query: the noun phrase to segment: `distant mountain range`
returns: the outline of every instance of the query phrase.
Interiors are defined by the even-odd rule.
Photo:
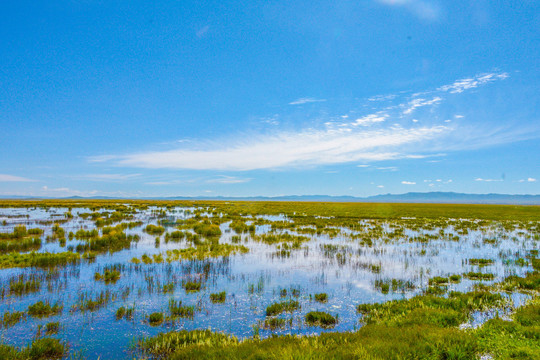
[[[401,203],[453,203],[476,204],[505,204],[528,205],[540,205],[540,195],[522,195],[500,194],[471,194],[451,192],[411,192],[403,194],[388,194],[365,197],[341,196],[317,195],[296,195],[269,197],[258,196],[256,197],[225,197],[221,196],[211,197],[185,197],[181,196],[171,197],[143,197],[135,199],[148,200],[208,200],[253,201],[302,201],[325,202],[378,202]],[[51,198],[39,197],[13,196],[0,196],[0,198],[7,199],[49,199]],[[84,197],[74,196],[61,199],[118,199],[113,197]]]

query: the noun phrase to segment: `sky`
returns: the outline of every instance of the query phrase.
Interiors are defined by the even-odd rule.
[[[84,0],[46,1],[6,0],[0,2],[0,196],[104,196],[119,197],[332,195],[369,196],[377,194],[440,191],[475,193],[540,194],[540,2],[532,0],[506,1],[365,0],[361,1],[112,1]]]

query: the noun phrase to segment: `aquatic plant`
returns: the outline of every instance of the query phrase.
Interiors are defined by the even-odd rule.
[[[491,273],[488,273],[472,272],[473,271],[466,273],[463,274],[463,277],[467,278],[471,280],[493,280],[495,277],[495,275]]]
[[[162,323],[164,319],[164,316],[162,312],[153,312],[155,313],[151,313],[148,317],[148,321],[150,325],[155,326],[156,326]]]
[[[316,311],[312,311],[306,314],[305,319],[306,323],[311,326],[319,326],[327,328],[328,327],[334,327],[337,322],[337,318],[328,313],[324,312]]]
[[[58,322],[49,322],[51,323],[47,323],[45,327],[45,331],[47,335],[54,334],[58,333],[60,328],[60,323]]]
[[[324,303],[328,301],[328,295],[325,293],[316,293],[314,296],[315,301],[319,302]]]
[[[63,266],[77,263],[80,259],[80,254],[70,252],[54,253],[41,253],[33,252],[21,254],[13,252],[12,253],[0,255],[0,268],[30,267],[48,267]]]
[[[194,306],[182,306],[182,302],[181,300],[175,301],[174,299],[170,299],[169,302],[168,306],[170,314],[173,319],[178,317],[187,318],[193,318],[194,314]]]
[[[224,303],[226,299],[226,291],[223,291],[219,293],[211,293],[210,295],[210,299],[212,303]]]
[[[199,282],[185,281],[182,285],[186,291],[187,292],[195,292],[200,291],[201,287],[201,283]]]
[[[138,342],[137,346],[141,352],[160,358],[167,358],[179,350],[202,346],[206,347],[229,346],[234,346],[238,344],[238,341],[235,337],[219,333],[215,333],[209,330],[198,330],[190,331],[182,330],[175,332],[161,333],[155,337],[148,337],[143,339]]]
[[[9,290],[10,294],[12,294],[20,296],[34,292],[38,292],[41,287],[40,281],[37,276],[33,275],[28,275],[22,274],[14,278],[10,279],[9,284]]]
[[[115,314],[116,319],[119,320],[123,318],[124,318],[127,320],[131,319],[133,318],[134,310],[135,310],[134,307],[128,307],[122,306],[118,308]]]
[[[266,316],[272,316],[277,315],[283,312],[292,312],[296,310],[300,309],[300,305],[298,301],[294,300],[288,300],[286,301],[274,303],[270,305],[266,308]]]
[[[20,311],[16,311],[10,312],[8,311],[3,314],[2,319],[2,327],[7,328],[15,325],[19,322],[24,318],[25,313]]]
[[[149,234],[156,235],[160,235],[164,233],[165,232],[165,228],[162,226],[150,224],[149,224],[145,227],[144,231],[148,233]]]
[[[57,303],[51,306],[50,301],[38,301],[28,307],[28,315],[40,318],[58,314],[62,311],[62,306]]]
[[[105,284],[113,283],[117,282],[120,278],[121,274],[120,271],[114,268],[109,268],[111,269],[104,269],[103,275],[97,271],[94,275],[94,279],[97,281],[101,281],[105,282]]]

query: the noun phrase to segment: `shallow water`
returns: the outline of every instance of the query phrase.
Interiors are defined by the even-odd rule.
[[[350,331],[361,326],[356,308],[357,304],[387,301],[420,294],[428,285],[429,278],[477,271],[494,273],[493,283],[511,274],[523,276],[531,267],[514,265],[515,260],[526,256],[529,250],[538,248],[538,242],[528,230],[516,228],[508,231],[493,223],[461,235],[450,225],[444,228],[422,229],[409,228],[410,219],[388,221],[376,220],[358,220],[358,225],[366,229],[381,228],[383,236],[371,238],[373,244],[369,246],[355,238],[363,230],[336,227],[335,234],[305,235],[311,239],[302,244],[300,249],[290,250],[290,257],[276,256],[277,246],[254,241],[251,234],[242,234],[241,244],[249,248],[249,253],[221,258],[214,258],[158,264],[132,264],[131,259],[191,246],[185,241],[165,243],[163,234],[158,247],[155,242],[156,236],[147,234],[143,230],[147,224],[158,224],[157,207],[137,212],[130,221],[142,221],[142,225],[125,230],[126,234],[138,234],[141,240],[132,243],[131,248],[111,254],[98,255],[93,262],[83,261],[79,264],[57,269],[52,280],[43,282],[39,292],[22,296],[6,295],[0,302],[0,313],[26,310],[28,306],[40,300],[60,303],[64,306],[61,314],[42,319],[27,316],[25,321],[1,330],[3,342],[25,346],[34,338],[40,327],[50,322],[60,322],[61,329],[55,337],[68,341],[72,352],[79,351],[89,358],[130,358],[130,345],[138,338],[176,329],[212,329],[232,334],[240,338],[251,337],[257,330],[261,337],[277,334],[314,334],[326,331]],[[53,226],[43,222],[63,219],[67,208],[41,209],[0,208],[0,232],[10,232],[18,225],[43,229],[41,252],[59,252],[76,246],[83,240],[68,240],[63,248],[58,241],[46,242]],[[292,313],[282,313],[279,317],[292,320],[290,326],[276,330],[262,329],[267,305],[292,298],[300,302],[301,309]],[[171,298],[196,307],[194,318],[167,321],[158,326],[149,326],[147,316],[154,312],[168,312],[168,303]],[[339,322],[333,329],[307,326],[303,320],[306,313],[315,310],[325,311],[338,316]],[[94,297],[104,291],[110,291],[112,299],[103,307],[95,311],[82,312],[74,308],[83,293]],[[77,215],[91,211],[80,207],[71,211],[75,218],[61,224],[67,234],[82,228],[88,230],[96,228],[92,219],[82,219]],[[105,284],[94,280],[94,272],[101,272],[106,265],[124,264],[120,279],[115,284]],[[0,285],[9,290],[9,279],[21,274],[36,274],[45,277],[49,270],[26,268],[0,269]],[[395,279],[413,282],[414,288],[390,290],[385,294],[375,287],[375,280]],[[174,231],[174,222],[191,217],[196,208],[166,209],[167,231]],[[115,313],[120,306],[135,306],[134,320],[116,320]],[[220,225],[222,232],[219,243],[232,243],[232,237],[237,235],[226,222]],[[479,282],[463,278],[461,282],[448,285],[449,290],[467,291]],[[181,287],[182,281],[196,280],[203,284],[200,292],[188,293]],[[225,304],[212,304],[208,295],[225,290],[227,295]],[[482,267],[467,264],[467,260],[472,258],[493,259],[494,264]],[[255,235],[269,233],[272,228],[271,223],[256,226]],[[267,216],[263,214],[259,217],[273,223],[289,220],[284,216]],[[317,303],[311,296],[323,292],[328,294],[328,303]],[[470,322],[475,325],[490,317],[478,312]],[[175,283],[174,292],[165,294],[160,290],[167,283]],[[423,243],[412,239],[424,235],[433,235],[433,239]],[[388,237],[396,229],[403,229],[402,236]],[[294,228],[276,231],[296,234]],[[496,238],[495,245],[483,241]],[[449,240],[447,235],[458,236],[457,240]],[[201,216],[212,217],[211,213],[202,212]],[[287,296],[282,297],[280,292],[287,289]],[[442,229],[446,235],[438,237]],[[247,224],[255,219],[249,217]]]

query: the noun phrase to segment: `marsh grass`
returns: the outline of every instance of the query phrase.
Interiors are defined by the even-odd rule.
[[[319,326],[324,328],[328,328],[333,327],[337,324],[338,318],[328,313],[319,311],[312,311],[306,314],[305,319],[306,323],[310,326]]]
[[[72,252],[52,253],[41,253],[33,252],[21,254],[14,252],[0,255],[0,269],[23,267],[35,267],[46,268],[58,266],[64,266],[78,263],[80,259],[80,255]]]
[[[41,283],[39,279],[36,275],[28,275],[22,274],[14,278],[10,279],[9,284],[9,293],[15,295],[20,296],[32,293],[37,292],[41,289]]]
[[[300,305],[298,301],[294,300],[288,300],[286,301],[274,303],[270,305],[266,308],[266,316],[274,316],[282,313],[283,312],[292,312],[296,310],[300,309]]]
[[[171,315],[171,319],[180,318],[193,318],[195,310],[194,306],[183,306],[181,300],[175,301],[174,299],[170,299],[168,305],[169,311]]]
[[[38,301],[28,307],[28,314],[31,316],[41,318],[59,314],[62,310],[63,307],[57,303],[51,306],[49,301]]]
[[[226,297],[226,291],[223,291],[219,293],[211,293],[210,296],[210,301],[213,303],[225,303]]]
[[[25,318],[25,313],[20,311],[16,311],[10,312],[8,311],[3,314],[2,319],[2,327],[7,328],[15,325]]]

